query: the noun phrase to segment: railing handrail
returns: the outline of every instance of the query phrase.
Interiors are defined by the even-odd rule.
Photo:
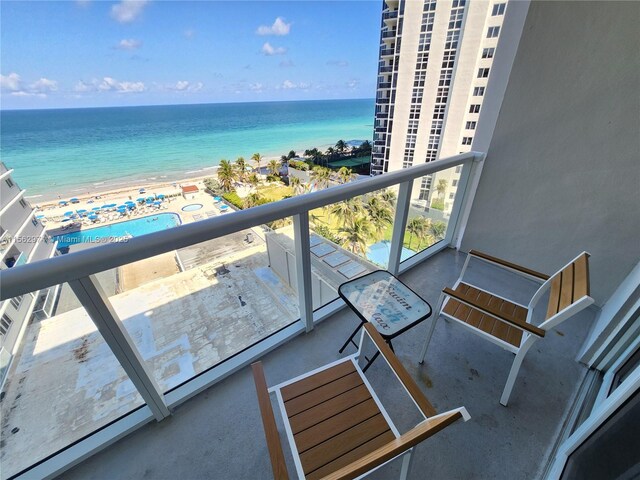
[[[84,277],[174,250],[217,238],[265,223],[305,212],[350,198],[385,188],[453,167],[465,162],[483,158],[483,154],[476,152],[468,152],[360,181],[351,182],[315,192],[286,199],[221,216],[214,217],[129,239],[126,243],[111,243],[84,250],[39,261],[14,268],[0,271],[0,301],[6,299]]]

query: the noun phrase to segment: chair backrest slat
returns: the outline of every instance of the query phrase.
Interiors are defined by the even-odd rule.
[[[588,262],[588,254],[585,252],[551,278],[551,283],[549,301],[547,310],[546,319],[550,318],[554,315],[571,305],[581,298],[590,294]]]

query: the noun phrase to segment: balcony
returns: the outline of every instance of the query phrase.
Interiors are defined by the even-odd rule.
[[[376,104],[389,104],[390,100],[390,98],[386,97],[382,97],[384,98],[377,98],[376,100]]]
[[[396,23],[393,21],[397,21],[398,13],[397,9],[393,11],[388,11],[383,13],[382,16],[383,19],[388,26],[392,23]]]
[[[451,325],[439,323],[425,365],[416,362],[427,328],[426,322],[415,329],[415,335],[401,335],[394,343],[395,349],[406,368],[438,410],[465,404],[472,417],[471,422],[453,426],[417,448],[411,478],[539,478],[537,473],[562,421],[565,409],[584,368],[573,360],[586,331],[582,323],[590,320],[588,313],[585,318],[577,318],[562,329],[564,337],[553,334],[549,345],[527,358],[510,406],[504,409],[498,402],[510,363],[510,355]],[[116,472],[120,478],[140,478],[144,475],[177,478],[207,478],[214,470],[227,479],[271,478],[271,470],[250,369],[246,367],[180,407],[171,422],[151,423],[65,474],[65,479],[108,478]],[[263,358],[267,380],[272,385],[342,357],[336,352],[356,323],[355,315],[346,308],[317,325],[312,334],[298,337]],[[440,287],[456,279],[465,256],[452,250],[444,250],[400,278],[434,305],[437,301]],[[371,368],[369,377],[381,381],[376,386],[381,392],[395,383],[379,360]],[[505,293],[526,294],[531,286],[510,284],[509,278],[490,278],[495,284],[507,283]],[[381,478],[397,478],[397,465],[391,465],[381,472]],[[290,472],[294,471],[289,450],[285,449]],[[408,413],[414,411],[407,405],[406,416],[397,422],[412,420]],[[510,458],[509,462],[486,461],[490,458]],[[216,440],[224,438],[224,447]],[[246,452],[240,456],[229,452]],[[135,451],[135,461],[130,460]]]
[[[379,67],[379,73],[389,73],[393,72],[393,66],[389,65],[390,66],[383,66]]]
[[[394,48],[384,48],[380,50],[380,56],[383,57],[393,56],[395,53],[395,52]]]
[[[381,89],[390,89],[392,86],[391,82],[381,82],[378,84],[378,88]]]
[[[381,35],[381,37],[382,39],[395,38],[397,33],[396,30],[390,30],[386,31],[383,31]]]

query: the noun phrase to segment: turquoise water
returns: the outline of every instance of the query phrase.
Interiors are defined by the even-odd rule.
[[[27,197],[38,201],[38,196],[49,199],[102,191],[136,183],[171,181],[189,177],[206,175],[208,170],[223,158],[232,159],[242,156],[248,159],[254,153],[258,152],[265,156],[279,156],[293,149],[298,150],[332,144],[339,140],[372,140],[374,99],[347,100],[129,107],[80,109],[0,111],[0,120],[2,126],[0,152],[2,159],[8,167],[14,169],[13,177],[21,187],[27,189]]]
[[[130,235],[134,237],[178,226],[182,223],[178,214],[170,213],[163,213],[118,223],[54,236],[53,239],[58,241],[58,249],[67,247],[82,243],[107,243],[116,239],[121,239]]]
[[[366,254],[368,260],[384,268],[387,267],[390,251],[390,241],[380,241],[370,246]],[[402,246],[401,261],[403,261],[418,253]]]
[[[190,211],[195,211],[199,210],[203,208],[203,204],[190,204],[180,209],[183,211],[192,212]]]

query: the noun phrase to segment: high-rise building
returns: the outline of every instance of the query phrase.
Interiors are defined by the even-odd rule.
[[[470,150],[477,125],[507,4],[505,0],[484,1],[464,0],[385,0],[383,4],[377,94],[376,98],[374,143],[372,156],[371,173],[377,175]],[[445,213],[451,209],[460,171],[439,176],[438,197],[442,200]],[[426,177],[413,189],[413,197],[430,207],[436,179]]]
[[[8,269],[28,263],[48,258],[56,254],[55,243],[49,238],[41,221],[37,216],[34,209],[24,197],[25,190],[19,188],[11,176],[11,171],[0,161],[0,270]],[[49,316],[58,290],[56,286],[42,291],[29,293],[0,302],[0,385],[1,385],[12,359],[20,345],[29,319],[33,317],[37,319]]]

